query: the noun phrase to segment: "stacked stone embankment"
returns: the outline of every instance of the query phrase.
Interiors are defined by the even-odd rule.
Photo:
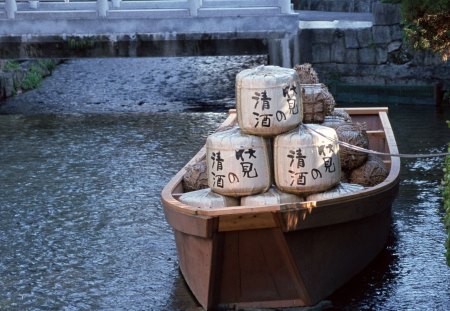
[[[443,62],[439,56],[430,52],[413,50],[404,38],[403,28],[401,22],[400,6],[396,4],[380,3],[379,1],[371,4],[372,20],[372,25],[364,27],[349,27],[353,24],[348,22],[348,27],[310,28],[300,30],[300,41],[309,44],[300,44],[300,61],[311,63],[321,77],[326,77],[324,83],[328,84],[332,82],[363,85],[383,85],[416,86],[443,84],[445,89],[450,89],[450,61]]]

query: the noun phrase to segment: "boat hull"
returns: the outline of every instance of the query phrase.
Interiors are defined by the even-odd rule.
[[[211,211],[206,211],[181,205],[175,195],[182,192],[181,178],[183,171],[163,190],[162,197],[166,219],[173,227],[181,271],[191,291],[205,309],[226,308],[277,308],[315,305],[344,284],[371,262],[387,243],[391,222],[391,207],[398,191],[399,162],[397,158],[385,159],[390,168],[390,174],[384,182],[357,195],[350,195],[337,199],[251,208],[240,207]],[[383,136],[380,130],[373,130],[372,145],[383,151],[396,152],[396,145],[389,125],[381,111],[359,111],[360,120],[367,120],[369,125],[375,129],[383,127]],[[204,156],[200,152],[196,162]]]
[[[292,229],[292,223],[286,220],[293,218],[292,212],[280,213],[271,213],[275,223],[279,223],[280,227],[276,227],[248,230],[218,231],[218,219],[205,220],[214,232],[208,237],[189,234],[174,229],[181,272],[194,295],[205,309],[221,306],[225,308],[244,307],[290,307],[315,305],[344,284],[372,261],[385,245],[389,234],[391,221],[391,201],[387,196],[394,198],[398,187],[390,188],[390,194],[383,194],[384,202],[373,202],[378,205],[376,212],[362,218],[323,226],[313,226],[307,225],[301,229]],[[363,202],[352,202],[354,210],[368,208]]]

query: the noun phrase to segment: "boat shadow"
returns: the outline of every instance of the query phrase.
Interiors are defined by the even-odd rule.
[[[342,287],[337,290],[327,299],[331,301],[333,306],[330,310],[371,310],[375,309],[383,304],[395,290],[398,276],[399,276],[398,265],[399,261],[397,247],[398,249],[398,233],[394,223],[392,224],[386,245],[383,249],[374,259],[370,264],[359,273],[351,279]]]

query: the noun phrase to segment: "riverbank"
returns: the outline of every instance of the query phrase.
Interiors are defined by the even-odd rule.
[[[33,60],[21,62],[9,60],[0,60],[0,100],[10,97],[35,88],[39,87],[43,79],[51,74],[55,67],[62,62],[61,60],[49,59],[40,59],[38,60]]]

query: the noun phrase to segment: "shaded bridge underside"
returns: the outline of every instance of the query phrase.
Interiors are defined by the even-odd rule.
[[[76,19],[36,21],[30,20],[0,20],[0,29],[8,29],[7,33],[0,33],[0,58],[20,59],[52,57],[61,58],[88,57],[146,57],[212,55],[244,55],[267,54],[272,58],[271,63],[290,65],[292,61],[291,51],[295,49],[295,40],[298,29],[298,20],[296,14],[272,16],[203,17],[164,19],[88,19],[84,20]]]
[[[145,57],[211,55],[255,55],[268,53],[273,40],[278,38],[269,39],[256,36],[239,37],[233,34],[176,34],[168,36],[145,34],[135,34],[99,35],[48,35],[36,37],[6,36],[0,38],[0,58],[11,59],[44,58],[50,57],[61,58],[106,57]]]

